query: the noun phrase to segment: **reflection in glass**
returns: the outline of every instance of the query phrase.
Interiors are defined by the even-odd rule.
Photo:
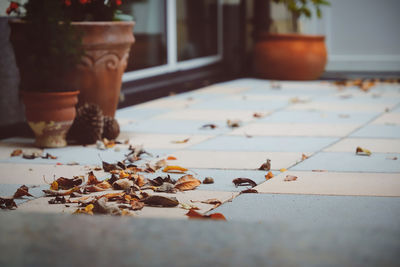
[[[178,61],[180,61],[218,54],[218,40],[217,36],[218,32],[218,0],[176,0],[177,10],[176,8],[177,16],[177,47]]]
[[[136,70],[167,64],[166,27],[166,0],[124,0],[122,8],[123,13],[132,14],[136,23],[134,29],[135,42],[131,49],[128,65],[126,72]]]

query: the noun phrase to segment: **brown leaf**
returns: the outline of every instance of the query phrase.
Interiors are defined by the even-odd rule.
[[[108,189],[112,188],[111,184],[107,181],[103,181],[95,185],[98,187],[104,189]]]
[[[214,179],[211,177],[205,177],[205,178],[202,183],[205,184],[213,184],[214,183]]]
[[[241,194],[244,193],[257,193],[259,192],[255,189],[250,188],[252,189],[247,189],[240,192]]]
[[[21,198],[23,196],[27,196],[32,197],[34,196],[29,193],[29,191],[28,193],[29,189],[27,186],[23,185],[22,186],[18,188],[16,192],[14,194],[13,198]]]
[[[270,171],[266,174],[268,175],[265,175],[266,180],[268,180],[274,177],[273,173]]]
[[[50,204],[65,204],[66,202],[66,200],[64,196],[57,196],[53,199],[51,199],[47,202]]]
[[[101,198],[103,197],[107,198],[108,201],[115,201],[124,199],[125,193],[123,192],[119,192],[117,193],[110,193],[103,195],[102,195],[97,198]]]
[[[359,147],[357,147],[356,150],[356,155],[366,156],[370,156],[372,154],[370,150]]]
[[[156,188],[155,189],[156,192],[161,192],[172,193],[176,193],[177,190],[173,184],[166,182],[165,181],[162,185]]]
[[[40,157],[43,159],[57,159],[57,156],[54,156],[48,153],[47,153],[43,156]]]
[[[120,170],[121,168],[115,164],[111,164],[104,161],[102,161],[102,165],[103,169],[105,172],[109,172],[113,170]]]
[[[94,213],[101,214],[120,215],[122,214],[121,211],[118,206],[114,203],[108,203],[106,198],[101,198],[94,202],[93,214]]]
[[[146,179],[141,175],[137,175],[137,178],[135,180],[136,185],[138,185],[140,187],[144,186],[146,183]]]
[[[248,186],[250,185],[251,187],[255,187],[257,184],[252,180],[248,178],[235,178],[232,182],[234,183],[236,187],[241,186]]]
[[[126,178],[124,179],[120,179],[116,181],[112,184],[113,188],[117,190],[126,190],[133,186],[134,182],[133,181]]]
[[[146,204],[146,205],[153,206],[170,207],[174,207],[178,205],[180,205],[179,204],[178,200],[174,197],[168,197],[157,195],[151,195],[153,196],[149,196],[142,200],[140,200]]]
[[[202,126],[201,129],[210,128],[210,129],[214,129],[218,127],[217,125],[213,124],[206,124]]]
[[[302,154],[302,159],[301,160],[303,161],[309,158],[310,157],[304,154]]]
[[[293,181],[297,180],[298,177],[296,176],[291,175],[287,175],[284,179],[284,181]]]
[[[265,116],[265,114],[257,112],[256,111],[253,115],[254,118],[261,118]]]
[[[42,190],[46,195],[47,196],[64,196],[69,195],[74,192],[80,191],[80,189],[79,187],[75,187],[68,190],[51,190]]]
[[[227,120],[227,126],[231,128],[235,128],[240,127],[241,123],[239,120]]]
[[[214,205],[218,205],[218,206],[222,204],[223,203],[219,200],[215,198],[211,199],[209,199],[202,201],[200,201],[201,203]],[[199,202],[197,201],[191,201],[194,202]]]
[[[226,219],[224,215],[220,213],[214,213],[209,215],[205,215],[201,214],[195,210],[194,209],[190,209],[185,215],[189,217],[189,219],[204,219],[221,220],[225,220],[226,222]]]
[[[52,183],[51,188],[51,189],[60,190],[58,189],[64,190],[70,189],[76,186],[82,185],[83,179],[82,177],[77,177],[71,178],[59,177],[55,182],[57,183],[57,187],[54,182]],[[56,187],[57,189],[55,189]]]
[[[13,198],[11,197],[0,197],[0,208],[3,209],[16,209],[17,207],[17,206]]]
[[[172,141],[170,142],[176,144],[180,144],[187,143],[190,139],[191,138],[187,138],[183,140]]]
[[[265,163],[262,164],[259,168],[259,170],[263,170],[268,171],[271,169],[271,160],[269,159],[267,159]]]
[[[90,186],[86,186],[84,189],[85,192],[101,192],[107,190],[105,189],[104,189],[96,185],[88,185]]]
[[[190,190],[194,189],[201,184],[201,181],[197,179],[191,175],[185,175],[178,179],[175,184],[175,188],[182,191]]]
[[[99,183],[100,183],[100,180],[99,182],[97,178],[94,174],[93,171],[90,171],[88,174],[88,178],[87,185],[95,185]]]
[[[139,201],[135,199],[132,199],[130,203],[132,210],[139,210],[144,209],[142,208],[146,205],[144,203]]]
[[[10,156],[12,157],[19,156],[24,152],[20,149],[15,149],[11,154]]]

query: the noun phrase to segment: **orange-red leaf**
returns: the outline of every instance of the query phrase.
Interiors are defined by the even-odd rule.
[[[195,188],[201,184],[201,181],[197,179],[191,175],[185,175],[178,179],[176,183],[175,184],[175,188],[182,191],[189,190],[191,190]]]
[[[214,213],[209,215],[205,215],[201,214],[194,209],[190,209],[187,214],[185,215],[189,217],[189,219],[204,219],[221,220],[225,220],[226,222],[226,219],[224,215],[220,213]]]
[[[19,156],[24,152],[20,149],[16,149],[11,153],[11,157]]]
[[[187,171],[188,169],[178,166],[166,166],[163,170],[163,172],[181,173],[183,173]]]

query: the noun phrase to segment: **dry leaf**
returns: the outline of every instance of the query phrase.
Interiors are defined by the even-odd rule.
[[[167,166],[161,171],[165,172],[176,173],[183,173],[187,171],[188,171],[188,169],[178,166]]]
[[[256,118],[261,118],[265,116],[265,114],[256,112],[256,113],[253,114],[253,117]]]
[[[181,144],[186,143],[191,139],[189,138],[185,138],[187,139],[175,141],[171,141],[171,143],[177,144]]]
[[[53,199],[51,199],[47,202],[50,204],[65,204],[66,202],[66,200],[64,196],[57,196]]]
[[[205,178],[202,183],[205,184],[213,184],[214,183],[214,179],[211,177],[205,177]]]
[[[12,157],[19,156],[24,152],[20,149],[15,149],[11,154],[10,156]]]
[[[226,219],[224,215],[220,213],[215,213],[208,215],[204,215],[199,213],[193,209],[190,209],[188,213],[184,214],[190,218],[188,219],[204,219],[221,220],[225,220],[226,222]]]
[[[99,182],[97,178],[94,174],[93,171],[90,171],[88,174],[88,178],[87,185],[95,185],[99,183],[100,183],[100,180]]]
[[[16,209],[17,207],[17,206],[13,198],[11,197],[0,197],[0,208],[3,209]]]
[[[399,158],[395,157],[386,157],[387,160],[396,160]]]
[[[157,195],[151,195],[153,196],[149,196],[142,200],[140,200],[146,204],[146,205],[153,206],[170,207],[174,207],[178,205],[180,205],[179,204],[178,200],[174,197],[168,197]]]
[[[284,181],[293,181],[297,180],[298,177],[296,176],[291,175],[287,175],[284,179]]]
[[[177,158],[173,156],[169,156],[168,155],[167,160],[177,160]]]
[[[117,190],[126,190],[133,186],[134,184],[135,183],[131,180],[124,178],[126,179],[120,179],[116,181],[112,184],[113,188]]]
[[[105,172],[109,172],[113,170],[120,170],[121,168],[115,164],[111,164],[104,161],[102,161],[102,165],[103,169]]]
[[[42,159],[57,159],[57,156],[54,156],[48,153],[46,153],[46,154],[41,156]]]
[[[158,192],[175,193],[176,193],[177,190],[173,184],[166,182],[165,181],[162,185],[156,188],[155,189],[154,191]]]
[[[218,127],[217,125],[213,124],[206,124],[202,126],[201,129],[210,128],[210,129],[214,129]]]
[[[190,190],[194,189],[201,184],[201,181],[197,179],[191,175],[185,175],[178,179],[175,184],[175,188],[182,191]]]
[[[301,160],[303,161],[309,158],[310,157],[304,154],[302,154],[302,156]]]
[[[90,193],[93,192],[101,192],[106,190],[106,189],[99,187],[96,185],[88,185],[90,186],[86,186],[84,189],[84,191],[85,193],[90,192]]]
[[[99,183],[96,185],[96,186],[103,189],[108,189],[112,188],[112,185],[107,181],[103,181]]]
[[[271,169],[271,160],[269,159],[267,159],[265,163],[262,164],[259,168],[259,170],[263,170],[268,171]]]
[[[76,176],[78,177],[70,178],[60,177],[55,181],[56,183],[53,182],[51,185],[51,189],[58,190],[65,190],[73,188],[73,187],[81,185],[83,181],[83,179],[84,178]],[[56,188],[58,189],[55,189]]]
[[[235,128],[240,127],[241,123],[240,120],[227,120],[227,126],[231,128]]]
[[[265,175],[266,180],[268,180],[274,177],[273,173],[270,171],[266,174],[268,175]]]
[[[255,187],[257,184],[252,180],[248,178],[235,178],[232,182],[234,183],[236,187],[241,186],[248,186]]]
[[[135,180],[135,184],[139,186],[140,187],[144,186],[146,183],[146,179],[141,175],[137,175],[136,179]]]
[[[118,206],[114,203],[108,203],[106,198],[101,198],[94,202],[93,213],[98,214],[105,214],[116,215],[120,215],[122,214],[121,211]]]
[[[286,168],[282,168],[281,167],[280,172],[284,172],[288,170]]]
[[[252,189],[247,189],[240,192],[240,194],[245,193],[257,193],[259,192],[255,189],[250,188]]]
[[[34,196],[29,193],[29,191],[28,193],[29,189],[27,186],[23,185],[19,187],[16,191],[13,196],[13,198],[21,198],[23,196],[27,196],[32,197]]]
[[[198,210],[200,209],[196,206],[191,204],[184,203],[180,203],[180,207],[183,209],[189,210],[191,209]]]
[[[47,196],[63,196],[70,195],[71,193],[80,191],[80,189],[79,187],[75,187],[68,190],[51,190],[42,190],[46,195]]]
[[[144,209],[142,208],[146,205],[144,203],[137,200],[138,199],[134,199],[130,201],[131,209],[134,210],[139,210]]]
[[[366,156],[370,156],[372,154],[370,150],[359,147],[357,147],[356,150],[356,155]]]

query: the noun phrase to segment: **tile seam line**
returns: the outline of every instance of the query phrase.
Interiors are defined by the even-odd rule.
[[[342,194],[333,194],[313,193],[299,193],[281,192],[259,192],[255,194],[268,195],[291,195],[310,196],[322,196],[345,197],[367,197],[386,198],[396,198],[400,199],[400,195],[394,196],[396,195],[372,195],[358,194],[360,195],[352,194],[346,194],[348,195]],[[241,195],[243,194],[238,194]]]
[[[323,147],[319,150],[310,155],[309,158],[313,157],[319,153],[322,152],[329,147],[334,145],[343,140],[346,138],[348,138],[357,131],[364,127],[368,125],[375,120],[384,114],[389,112],[381,111],[380,113],[370,119],[370,120],[356,128],[352,131],[350,132],[346,135],[341,137],[336,141],[328,145]],[[297,162],[293,165],[287,168],[289,170],[304,161],[299,161],[301,162]],[[396,104],[391,110],[390,108],[390,111],[397,108],[398,107],[400,107],[400,104]]]

